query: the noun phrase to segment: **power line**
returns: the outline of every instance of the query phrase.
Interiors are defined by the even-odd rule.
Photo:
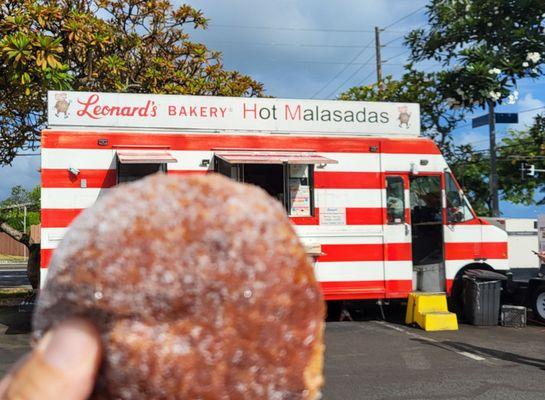
[[[366,50],[373,44],[374,40],[374,38],[372,38],[352,59],[348,64],[344,67],[321,88],[316,92],[313,94],[312,98],[314,98],[326,88],[334,81],[344,73],[365,51]]]
[[[267,30],[299,31],[318,32],[329,32],[352,33],[374,33],[374,30],[353,29],[337,28],[306,28],[296,27],[274,26],[257,26],[243,25],[221,24],[211,24],[210,27],[242,29]],[[389,31],[395,33],[400,33],[397,31]]]
[[[362,66],[355,71],[344,81],[331,92],[326,98],[329,98],[334,94],[349,81],[358,73],[362,70],[364,66]],[[374,72],[375,71],[371,71],[366,77],[362,79],[362,83],[366,81]],[[374,57],[372,56],[367,60],[370,60]]]
[[[383,61],[383,63],[387,63],[391,60],[393,60],[400,56],[405,54],[411,51],[408,49],[407,49],[402,52],[392,57],[390,57]]]
[[[414,11],[396,20],[390,24],[383,28],[385,29],[385,30],[398,23],[416,14],[426,7],[427,6],[422,6],[420,7]]]
[[[358,62],[352,63],[348,62],[326,61],[311,61],[313,60],[306,61],[302,60],[304,61],[292,61],[293,63],[312,64],[320,64],[339,65],[343,65],[350,64],[355,66],[356,65],[362,65],[364,66],[369,65],[373,65],[376,63],[372,62]],[[388,65],[392,65],[401,66],[405,64],[401,63],[392,63]],[[273,60],[275,59],[269,61],[272,61],[285,63],[285,60]]]
[[[217,42],[206,43],[211,46],[224,45],[238,45],[251,46],[274,47],[298,47],[321,48],[356,48],[360,49],[363,47],[360,45],[354,45],[332,44],[318,44],[298,43],[294,43],[256,42],[242,42],[222,41]],[[389,47],[399,49],[406,48],[403,46]]]
[[[404,38],[404,35],[400,36],[399,36],[387,42],[382,46],[385,47],[390,46],[388,45],[402,38]]]

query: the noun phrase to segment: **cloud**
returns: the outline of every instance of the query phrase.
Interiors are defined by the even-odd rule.
[[[222,51],[226,67],[248,74],[264,83],[268,94],[278,97],[307,98],[324,88],[318,97],[323,98],[332,92],[333,97],[352,86],[375,81],[374,26],[383,27],[412,12],[428,2],[424,0],[410,2],[399,0],[375,1],[347,0],[334,2],[328,1],[304,0],[260,1],[236,0],[225,2],[200,1],[189,1],[195,7],[201,9],[210,20],[209,28],[204,31],[189,32],[193,40],[204,42],[209,48]],[[384,60],[391,60],[384,64],[384,74],[396,74],[400,72],[407,53],[397,57],[402,51],[402,40],[398,39],[382,49]],[[412,27],[425,22],[424,10],[396,24],[381,34],[383,44],[402,36]],[[326,84],[348,64],[366,45],[370,46],[355,60],[358,64],[349,66],[338,78],[325,88]],[[332,29],[359,30],[368,32],[348,32],[312,31],[312,29]],[[256,26],[266,27],[291,27],[291,30],[268,29],[247,29]],[[344,86],[340,84],[360,69]],[[357,47],[319,47],[319,45],[336,46],[361,46]],[[307,43],[314,46],[299,46]]]
[[[456,136],[456,144],[460,145],[467,144],[471,144],[475,147],[479,148],[487,145],[488,137],[488,133],[474,130],[469,131],[460,133]]]
[[[518,111],[533,110],[528,112],[519,113],[519,128],[524,128],[533,125],[534,117],[538,114],[545,112],[545,102],[533,96],[532,92],[528,92],[518,103]]]

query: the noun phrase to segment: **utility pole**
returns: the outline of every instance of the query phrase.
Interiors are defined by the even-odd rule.
[[[377,80],[377,84],[380,91],[382,88],[382,65],[381,54],[380,33],[381,29],[380,28],[376,26],[375,29],[375,36],[376,58],[376,64]]]
[[[489,120],[490,160],[490,174],[489,178],[490,198],[490,204],[492,217],[500,217],[499,208],[498,181],[497,171],[496,148],[495,116],[494,109],[494,100],[488,100],[489,110]]]

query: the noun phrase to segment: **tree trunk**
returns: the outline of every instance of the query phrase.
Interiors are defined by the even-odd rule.
[[[40,253],[41,245],[33,243],[29,248],[29,256],[27,264],[27,275],[33,289],[35,290],[39,289],[40,285]]]
[[[7,223],[0,220],[0,231],[5,233],[15,240],[21,243],[27,247],[29,251],[29,255],[27,263],[27,275],[33,289],[39,289],[40,283],[40,243],[33,243],[29,235],[14,228]]]
[[[30,239],[29,235],[22,232],[14,228],[7,223],[2,221],[0,221],[0,231],[4,232],[15,240],[23,244],[27,247],[31,246],[30,245]]]

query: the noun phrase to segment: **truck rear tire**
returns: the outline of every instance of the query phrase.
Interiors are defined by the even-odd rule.
[[[542,286],[537,287],[535,291],[533,292],[532,297],[532,307],[535,318],[542,322],[545,322],[545,285],[540,285]]]

